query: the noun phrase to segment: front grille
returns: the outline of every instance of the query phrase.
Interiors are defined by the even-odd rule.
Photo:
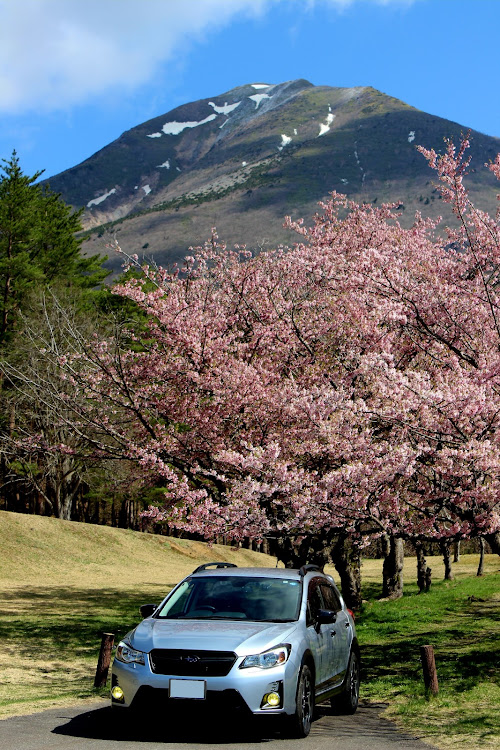
[[[228,689],[221,691],[215,691],[207,690],[205,700],[181,699],[170,699],[168,690],[149,686],[141,686],[134,697],[133,706],[140,711],[146,711],[151,717],[158,711],[158,717],[163,716],[164,709],[176,712],[185,710],[191,713],[195,711],[201,712],[224,711],[227,718],[238,716],[251,716],[251,711],[239,692],[232,689]],[[182,732],[186,731],[186,725],[179,725]],[[203,732],[208,728],[203,725]]]
[[[150,661],[152,672],[159,674],[177,676],[190,676],[194,677],[221,676],[227,675],[238,657],[232,652],[177,649],[155,649],[150,652]]]

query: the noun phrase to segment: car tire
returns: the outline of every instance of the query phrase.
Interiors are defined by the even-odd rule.
[[[296,700],[296,710],[294,715],[288,718],[288,736],[295,738],[303,738],[309,735],[311,727],[315,706],[314,683],[311,671],[307,665],[303,665],[300,671],[297,685]]]
[[[340,694],[331,699],[331,705],[333,710],[339,713],[346,714],[354,714],[357,709],[359,701],[360,675],[360,663],[358,654],[352,650],[350,657],[346,674],[342,690]]]

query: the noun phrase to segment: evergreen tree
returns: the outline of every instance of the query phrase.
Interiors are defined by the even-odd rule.
[[[81,229],[81,211],[74,212],[48,185],[36,183],[42,172],[29,176],[23,174],[15,150],[10,160],[0,165],[0,355],[4,361],[10,360],[12,369],[8,372],[3,369],[0,381],[0,495],[6,508],[23,509],[25,498],[33,491],[37,507],[49,506],[57,516],[70,518],[75,498],[84,480],[86,466],[70,456],[62,456],[62,460],[54,460],[54,454],[41,450],[29,455],[19,450],[16,441],[21,434],[35,434],[38,440],[46,434],[59,434],[60,441],[71,442],[61,431],[61,426],[46,420],[47,404],[39,393],[31,393],[31,399],[19,390],[18,374],[33,368],[32,359],[37,353],[26,346],[26,328],[32,325],[41,331],[48,321],[46,311],[36,309],[48,286],[60,299],[70,302],[88,321],[95,319],[88,315],[92,300],[99,301],[94,289],[109,273],[102,266],[103,258],[96,256],[85,258],[80,251],[81,240],[76,235]],[[51,382],[53,372],[41,370],[38,374],[42,382]]]
[[[75,235],[81,228],[81,212],[74,212],[48,186],[35,184],[43,172],[38,172],[31,176],[24,175],[20,167],[16,151],[0,168],[3,174],[0,178],[0,346],[10,340],[14,332],[16,317],[28,294],[35,289],[59,280],[84,288],[91,288],[104,279],[107,273],[102,267],[103,257],[83,258],[80,253],[81,240]]]

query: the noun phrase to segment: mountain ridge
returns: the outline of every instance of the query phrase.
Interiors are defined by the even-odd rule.
[[[312,217],[318,203],[334,189],[360,201],[402,200],[408,216],[424,206],[426,214],[437,215],[438,196],[432,185],[433,175],[415,145],[442,148],[444,136],[457,140],[467,128],[424,112],[368,86],[348,88],[317,86],[303,79],[277,84],[258,83],[242,85],[222,94],[187,103],[126,131],[117,139],[80,164],[47,181],[71,205],[84,208],[83,222],[88,234],[84,247],[87,253],[102,252],[105,242],[120,231],[120,241],[130,253],[145,249],[150,257],[163,264],[179,260],[191,245],[200,244],[210,236],[211,228],[216,225],[222,238],[254,248],[293,240],[282,225],[285,215]],[[483,208],[494,210],[497,196],[493,177],[484,169],[470,175],[472,190]],[[500,149],[500,140],[474,132],[472,153],[476,167],[494,157]]]

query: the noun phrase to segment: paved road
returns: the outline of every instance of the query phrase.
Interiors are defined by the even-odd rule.
[[[85,707],[55,709],[28,716],[15,717],[0,721],[0,749],[8,750],[167,750],[180,747],[184,750],[196,750],[219,747],[225,750],[250,750],[261,748],[264,742],[269,750],[332,750],[335,746],[346,750],[430,750],[430,746],[415,738],[398,731],[392,723],[379,716],[385,706],[381,704],[361,705],[354,717],[334,716],[326,707],[320,706],[309,737],[304,740],[281,739],[272,725],[223,727],[221,722],[208,717],[206,721],[196,720],[192,715],[176,717],[176,726],[172,727],[172,717],[160,717],[148,726],[120,725],[105,703],[101,702]]]

